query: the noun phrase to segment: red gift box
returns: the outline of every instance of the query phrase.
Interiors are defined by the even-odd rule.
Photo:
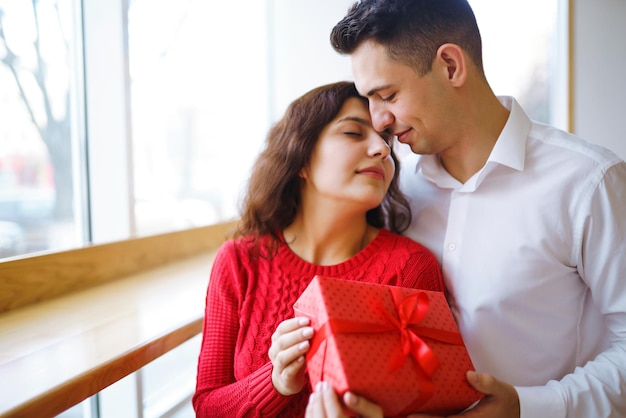
[[[443,293],[316,276],[294,305],[295,315],[309,317],[315,332],[306,360],[312,387],[320,380],[328,381],[340,396],[349,390],[380,405],[386,417],[420,412],[443,415],[458,413],[480,399],[482,394],[473,389],[466,380],[466,371],[474,368]]]

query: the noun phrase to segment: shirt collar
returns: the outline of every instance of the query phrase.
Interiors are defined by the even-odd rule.
[[[465,185],[474,189],[487,173],[496,165],[503,165],[519,171],[523,171],[526,151],[526,142],[532,121],[514,98],[509,96],[498,96],[499,101],[510,111],[508,119],[493,148],[484,167],[470,179]],[[463,185],[447,173],[440,162],[438,155],[421,155],[416,165],[416,172],[421,169],[424,176],[440,187],[449,188],[459,188]]]
[[[510,167],[519,171],[523,171],[526,151],[526,142],[531,126],[531,120],[514,98],[509,96],[502,96],[498,98],[503,105],[510,111],[509,117],[488,159],[488,162],[493,162]]]

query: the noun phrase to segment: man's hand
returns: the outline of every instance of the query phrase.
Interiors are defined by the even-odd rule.
[[[520,418],[520,407],[518,395],[514,387],[487,374],[468,371],[467,375],[467,379],[471,386],[485,395],[475,407],[466,411],[462,415],[454,415],[447,418]],[[430,415],[414,414],[408,418],[437,418]]]
[[[316,387],[315,391],[311,395],[306,410],[305,418],[342,418],[346,417],[338,398],[335,392],[329,384],[325,382],[319,382]],[[364,418],[382,418],[383,415],[381,407],[369,401],[350,392],[346,392],[343,397],[343,401],[349,410]]]

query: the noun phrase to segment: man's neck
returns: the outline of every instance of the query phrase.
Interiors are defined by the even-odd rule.
[[[440,162],[449,174],[463,184],[484,167],[508,119],[510,112],[498,100],[494,95],[483,105],[478,104],[473,108],[474,112],[470,117],[471,123],[461,139],[451,148],[439,154]]]

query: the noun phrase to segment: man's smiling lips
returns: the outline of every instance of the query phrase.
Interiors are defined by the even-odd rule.
[[[384,170],[380,168],[375,166],[370,166],[372,167],[367,167],[363,169],[358,170],[357,172],[358,174],[362,174],[374,177],[384,180],[385,176],[385,174]]]
[[[406,138],[407,140],[408,135],[411,130],[412,129],[408,129],[402,132],[394,133],[398,141],[399,142],[403,143],[407,143]]]

